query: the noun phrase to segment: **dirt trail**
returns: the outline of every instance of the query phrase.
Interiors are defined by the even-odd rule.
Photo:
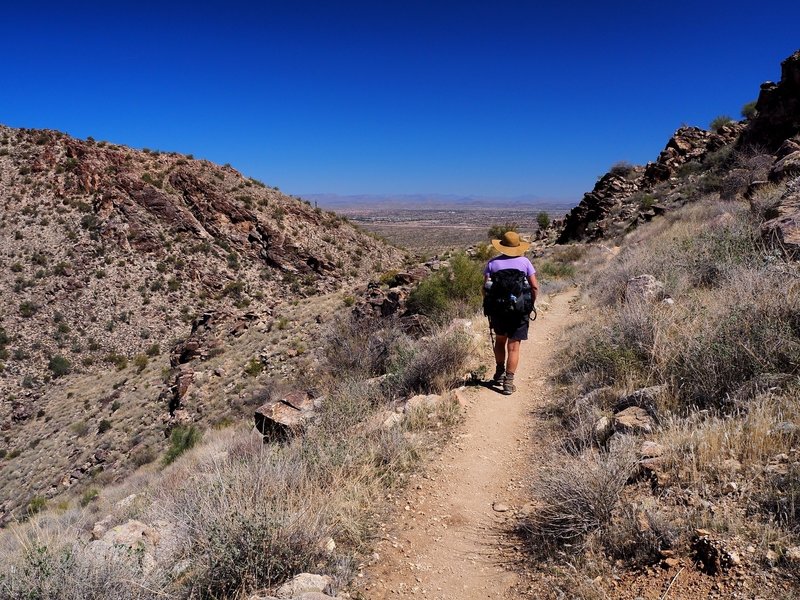
[[[465,422],[439,457],[399,500],[397,513],[378,546],[376,564],[369,568],[358,589],[366,599],[426,598],[433,600],[507,599],[520,597],[527,586],[515,572],[514,563],[516,539],[505,534],[516,510],[528,502],[527,483],[534,468],[539,424],[531,413],[546,401],[548,390],[546,379],[552,368],[551,361],[555,351],[560,347],[563,328],[573,317],[570,301],[577,295],[573,293],[555,296],[549,309],[532,325],[530,339],[522,344],[521,366],[517,375],[517,392],[509,397],[487,388],[481,388],[469,393]]]

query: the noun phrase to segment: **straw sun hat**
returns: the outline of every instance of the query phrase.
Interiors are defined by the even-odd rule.
[[[491,242],[493,247],[499,252],[507,256],[514,257],[522,256],[527,251],[530,246],[530,242],[522,241],[518,233],[512,231],[508,231],[502,235],[502,239],[493,239]]]

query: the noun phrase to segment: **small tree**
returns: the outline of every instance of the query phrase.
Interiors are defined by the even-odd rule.
[[[537,216],[537,223],[539,230],[543,230],[548,228],[550,224],[550,217],[548,213],[544,211],[540,211]]]

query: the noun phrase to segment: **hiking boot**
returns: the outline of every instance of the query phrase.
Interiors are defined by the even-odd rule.
[[[505,395],[510,395],[517,390],[514,383],[514,379],[513,375],[509,376],[504,376],[502,384],[502,393]]]
[[[494,375],[492,380],[495,385],[501,386],[504,380],[505,368],[501,365],[497,365]]]

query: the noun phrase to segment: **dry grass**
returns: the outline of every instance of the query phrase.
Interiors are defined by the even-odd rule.
[[[589,452],[577,457],[560,455],[552,457],[536,478],[533,489],[533,494],[537,509],[523,526],[534,552],[545,554],[561,548],[574,553],[583,550],[594,535],[599,533],[610,524],[624,486],[634,470],[635,458],[630,448],[618,448],[611,452],[602,454]]]
[[[122,508],[113,504],[132,489],[110,490],[84,510],[58,516],[48,512],[16,527],[16,539],[2,538],[5,560],[0,582],[0,596],[14,598],[154,598],[158,597],[237,598],[249,591],[279,583],[300,571],[324,571],[343,583],[353,575],[355,556],[367,549],[374,532],[375,507],[385,495],[386,489],[398,484],[415,464],[426,438],[418,434],[430,429],[444,430],[460,418],[456,402],[441,402],[433,410],[411,413],[402,428],[383,429],[383,415],[392,408],[398,392],[442,391],[462,374],[471,352],[473,337],[458,327],[416,342],[403,338],[410,345],[393,372],[395,384],[391,387],[359,379],[342,379],[331,385],[314,422],[305,433],[284,443],[266,444],[245,425],[207,432],[200,445],[185,452],[159,473],[155,464],[137,482],[137,501]],[[137,551],[116,557],[98,556],[90,547],[88,533],[102,511],[111,513],[112,526],[133,518],[158,528],[161,538],[153,561]],[[386,336],[377,346],[401,337],[390,327],[375,333]],[[369,365],[361,371],[362,376],[384,369]]]
[[[672,549],[678,556],[687,551],[691,529],[705,527],[741,553],[748,543],[756,547],[756,564],[770,549],[780,554],[800,541],[800,471],[796,447],[799,440],[797,367],[800,361],[800,299],[798,292],[799,267],[762,246],[759,230],[761,210],[782,194],[781,188],[763,187],[753,195],[750,205],[706,199],[656,220],[631,234],[619,255],[596,248],[581,259],[595,270],[586,288],[595,306],[586,312],[586,320],[569,331],[569,341],[560,362],[559,381],[564,385],[565,395],[550,407],[562,429],[564,453],[537,479],[532,493],[541,506],[528,526],[536,548],[575,550],[592,564],[651,564],[660,560],[665,549]],[[601,445],[593,428],[601,416],[610,417],[619,397],[637,388],[666,384],[656,407],[660,420],[651,438],[666,450],[651,479],[614,480],[615,467],[599,468],[602,446],[614,449],[619,433]],[[647,273],[661,280],[674,303],[623,301],[627,279]],[[574,595],[591,597],[594,588],[578,576]]]

